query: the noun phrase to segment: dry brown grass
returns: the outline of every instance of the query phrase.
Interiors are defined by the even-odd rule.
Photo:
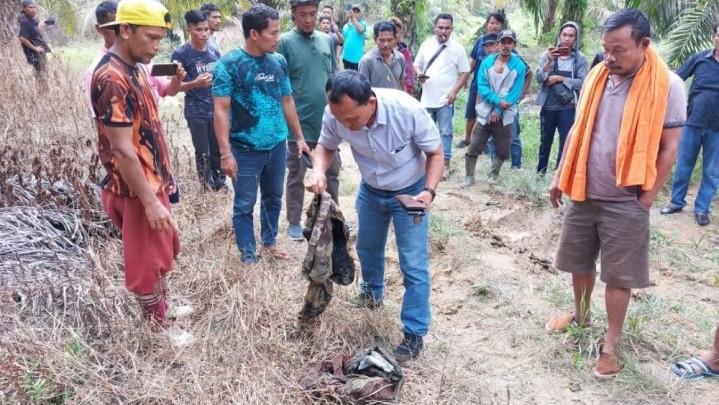
[[[198,342],[181,351],[144,327],[132,297],[123,288],[120,241],[109,233],[92,185],[102,173],[93,157],[95,133],[87,113],[79,75],[57,64],[52,67],[52,91],[38,95],[30,70],[14,48],[0,57],[0,90],[5,96],[0,105],[0,288],[0,403],[339,403],[339,399],[327,394],[302,391],[297,383],[308,364],[338,352],[351,352],[376,344],[391,348],[400,341],[399,315],[402,286],[394,243],[388,245],[386,306],[377,311],[351,309],[346,303],[357,287],[337,288],[333,303],[319,319],[308,325],[298,325],[296,318],[306,286],[299,269],[306,244],[287,241],[282,217],[279,243],[290,249],[296,260],[280,263],[263,257],[251,272],[240,265],[231,226],[231,196],[201,192],[196,180],[189,136],[176,106],[164,105],[174,167],[182,188],[182,199],[173,212],[179,223],[183,248],[170,279],[170,297],[177,302],[193,304],[197,312],[179,324],[194,334]],[[468,191],[460,191],[458,175],[440,186],[431,229],[433,322],[424,354],[406,370],[403,403],[598,403],[620,400],[624,403],[685,403],[716,398],[716,388],[709,383],[684,384],[667,373],[671,361],[708,347],[712,324],[716,324],[716,252],[677,218],[660,218],[652,237],[652,278],[659,284],[633,300],[629,310],[625,349],[627,368],[616,381],[598,382],[591,377],[592,341],[603,332],[600,325],[585,333],[546,335],[542,327],[548,316],[571,303],[568,276],[554,272],[550,264],[559,229],[557,214],[482,183]],[[357,224],[352,202],[358,175],[345,147],[340,204],[347,218]],[[605,324],[601,291],[596,291],[593,305],[596,325]],[[682,256],[700,257],[689,268],[680,266]],[[18,184],[22,184],[34,186],[8,189],[7,183]]]

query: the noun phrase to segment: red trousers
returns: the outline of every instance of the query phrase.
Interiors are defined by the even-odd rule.
[[[137,296],[146,318],[153,318],[158,321],[164,321],[167,304],[165,300],[166,290],[165,275],[172,270],[173,261],[179,252],[180,244],[178,235],[174,230],[164,231],[153,231],[145,214],[145,210],[139,198],[131,198],[118,196],[103,189],[101,197],[105,212],[116,226],[121,230],[122,237],[125,281],[126,288]],[[169,209],[168,195],[163,191],[156,196],[163,205]]]

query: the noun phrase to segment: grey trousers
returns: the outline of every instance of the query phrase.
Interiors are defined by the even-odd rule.
[[[289,224],[294,225],[300,224],[302,215],[305,189],[304,188],[304,179],[307,168],[297,155],[298,150],[296,142],[288,142],[286,165],[288,169],[285,194],[287,217]],[[331,196],[334,201],[338,203],[339,182],[338,178],[341,162],[338,150],[326,173],[327,183],[327,191]],[[308,145],[313,151],[317,144],[308,142]]]
[[[481,154],[491,134],[494,140],[496,157],[503,161],[508,159],[510,155],[510,147],[512,140],[512,123],[504,127],[501,122],[483,125],[478,121],[474,125],[471,135],[471,140],[466,153],[469,156],[475,157]]]

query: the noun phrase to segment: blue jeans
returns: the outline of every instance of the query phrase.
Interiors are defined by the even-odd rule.
[[[522,145],[520,136],[521,130],[519,120],[519,114],[516,114],[512,128],[512,139],[510,151],[512,165],[510,167],[518,169],[522,167]],[[490,138],[483,152],[485,154],[489,155],[493,159],[495,152],[493,139]]]
[[[256,245],[253,222],[253,209],[256,202],[258,185],[261,193],[260,216],[262,245],[267,247],[275,245],[278,228],[285,174],[286,150],[286,142],[279,142],[273,149],[265,151],[256,151],[232,145],[232,151],[237,162],[237,179],[234,183],[233,225],[237,244],[243,263],[256,263]]]
[[[560,161],[566,138],[575,118],[575,108],[555,111],[556,110],[547,110],[543,108],[540,112],[540,142],[537,172],[542,174],[546,173],[554,137],[555,131],[559,132],[559,146],[555,170]]]
[[[671,203],[676,206],[682,207],[686,206],[686,195],[692,172],[696,163],[700,149],[702,149],[703,162],[701,183],[695,201],[694,213],[708,213],[719,184],[719,131],[708,128],[685,125],[680,139],[676,163],[675,174],[672,187]]]
[[[415,223],[415,216],[407,214],[394,197],[402,194],[417,195],[422,189],[425,182],[423,178],[412,186],[396,191],[388,191],[375,189],[361,181],[356,202],[356,209],[358,216],[358,227],[356,248],[361,266],[362,280],[361,289],[378,300],[383,298],[384,289],[385,251],[390,221],[394,224],[397,247],[405,292],[403,299],[401,312],[402,330],[407,333],[424,337],[427,334],[431,318],[429,302],[430,288],[428,241],[429,214],[419,217],[420,221]]]
[[[452,155],[452,145],[453,133],[452,120],[454,112],[454,105],[447,105],[437,108],[426,108],[431,117],[435,122],[437,124],[440,135],[445,160],[450,160]]]

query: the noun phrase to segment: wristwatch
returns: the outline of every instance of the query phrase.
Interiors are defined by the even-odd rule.
[[[436,193],[434,189],[428,187],[424,187],[423,190],[424,191],[426,191],[430,193],[432,197],[432,202],[435,199],[436,195]]]

